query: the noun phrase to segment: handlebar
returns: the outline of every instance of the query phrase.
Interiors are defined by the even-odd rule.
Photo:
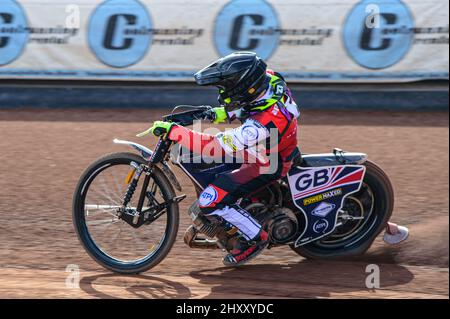
[[[201,105],[203,106],[183,106],[191,109],[183,112],[173,113],[177,108],[184,107],[182,106],[175,107],[171,114],[163,116],[162,118],[164,121],[176,123],[177,125],[186,126],[191,125],[196,120],[210,120],[211,122],[215,120],[215,113],[211,106]],[[165,134],[167,133],[166,129],[160,128],[154,128],[153,134],[160,138],[152,156],[150,162],[154,164],[159,162],[163,160],[172,145],[173,141],[169,140]]]
[[[167,122],[171,122],[181,126],[185,126],[192,125],[195,120],[208,120],[212,122],[215,120],[216,116],[211,106],[201,105],[203,106],[178,106],[174,108],[171,114],[163,116],[162,119]],[[160,137],[167,133],[166,129],[162,128],[156,128],[153,130],[153,134],[158,137]],[[183,112],[175,113],[174,115],[173,111],[181,107],[188,107],[192,109]]]
[[[165,129],[159,128],[155,128],[153,132],[154,135],[158,137],[159,137],[165,134],[166,133],[167,133]]]
[[[192,125],[195,120],[207,120],[211,121],[211,122],[215,120],[215,113],[212,107],[205,105],[200,106],[185,106],[192,109],[187,111],[176,113],[172,113],[168,115],[163,116],[163,120],[175,123],[182,126],[187,126]],[[179,107],[177,107],[173,110],[175,110]]]

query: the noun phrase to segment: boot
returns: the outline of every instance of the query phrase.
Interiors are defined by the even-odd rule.
[[[223,262],[225,266],[239,266],[244,264],[254,258],[258,255],[266,248],[269,243],[268,238],[268,233],[262,229],[259,234],[251,241],[247,241],[243,238],[239,238],[230,253],[224,257]]]

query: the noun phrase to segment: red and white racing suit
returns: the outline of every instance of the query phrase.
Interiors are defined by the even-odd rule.
[[[174,126],[170,133],[170,139],[195,152],[194,143],[203,152],[206,148],[216,151],[208,154],[214,157],[222,157],[226,155],[239,156],[245,161],[240,168],[233,171],[220,174],[199,196],[199,206],[203,214],[207,216],[221,217],[230,224],[238,228],[245,239],[250,240],[256,237],[261,229],[261,225],[248,213],[235,204],[238,199],[244,197],[276,180],[286,176],[292,164],[292,154],[297,150],[297,119],[299,112],[288,88],[283,98],[263,111],[252,113],[239,127],[214,135],[203,134],[180,126]],[[268,99],[275,89],[269,85],[265,95],[262,99]],[[262,145],[264,149],[262,152],[258,150]]]

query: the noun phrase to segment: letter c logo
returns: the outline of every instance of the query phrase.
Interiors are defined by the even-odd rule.
[[[15,0],[2,0],[0,7],[0,66],[11,63],[21,55],[28,41],[28,33],[26,29],[28,25],[24,11],[20,5]]]
[[[222,56],[227,55],[235,51],[254,51],[263,59],[267,60],[271,56],[278,46],[279,38],[279,34],[277,30],[279,26],[276,13],[272,6],[264,0],[232,0],[224,7],[216,18],[214,34],[215,43],[218,53]]]
[[[152,38],[152,20],[145,6],[137,0],[107,0],[98,6],[90,18],[88,30],[88,39],[91,50],[100,61],[109,66],[119,68],[124,68],[137,63],[145,56],[151,44]]]

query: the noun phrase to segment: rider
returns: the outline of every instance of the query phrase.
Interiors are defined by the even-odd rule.
[[[228,266],[240,265],[257,256],[268,244],[268,234],[261,224],[246,211],[236,204],[237,200],[274,181],[286,176],[298,151],[297,146],[297,122],[300,112],[283,78],[280,74],[268,69],[266,63],[253,52],[235,52],[218,60],[195,74],[197,84],[203,86],[215,86],[219,88],[219,103],[224,106],[214,108],[215,124],[240,119],[242,126],[214,135],[209,135],[167,122],[156,121],[149,131],[153,133],[156,128],[169,133],[168,138],[194,151],[194,141],[200,141],[200,148],[197,152],[212,146],[222,154],[210,154],[213,156],[217,155],[248,156],[239,169],[221,174],[200,194],[198,202],[201,213],[209,218],[213,217],[219,220],[224,227],[235,226],[239,231],[234,246],[223,259],[224,264]],[[266,148],[262,153],[256,149],[262,146]]]

